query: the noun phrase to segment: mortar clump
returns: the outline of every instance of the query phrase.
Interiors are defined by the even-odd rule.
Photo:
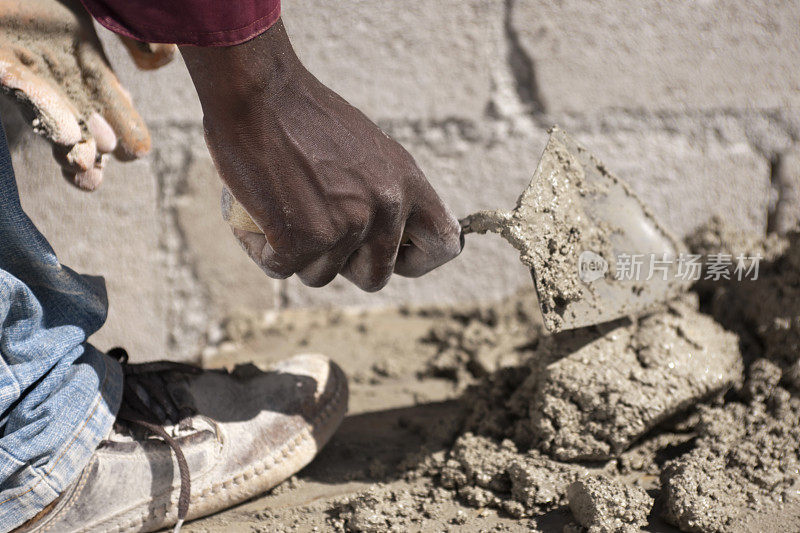
[[[642,488],[632,485],[627,485],[601,475],[582,478],[572,483],[568,489],[569,506],[577,522],[586,528],[588,533],[636,533],[647,525],[647,518],[654,501]]]
[[[446,488],[456,491],[461,500],[474,507],[490,507],[500,509],[515,517],[534,516],[565,504],[567,489],[571,483],[587,471],[581,466],[558,462],[533,449],[522,454],[509,439],[499,443],[488,438],[467,433],[458,438],[440,472],[440,484]]]
[[[455,310],[437,319],[424,341],[436,347],[436,354],[429,361],[423,376],[444,377],[464,386],[503,367],[519,365],[527,354],[530,342],[541,334],[543,325],[535,294],[532,287],[519,291],[518,297],[506,301],[501,304],[476,306]]]
[[[619,321],[609,325],[572,331],[541,339],[525,371],[499,373],[471,391],[471,412],[467,419],[468,429],[501,438],[510,438],[523,449],[536,447],[553,457],[565,461],[602,460],[616,457],[657,424],[699,402],[720,394],[741,380],[742,364],[736,336],[724,330],[710,318],[697,312],[697,300],[692,294],[672,302],[663,310],[632,321]]]
[[[785,386],[800,392],[800,233],[792,233],[784,237],[771,236],[760,248],[741,246],[734,248],[724,241],[716,251],[734,256],[744,253],[748,255],[760,254],[764,259],[760,260],[758,278],[739,280],[732,277],[713,288],[712,313],[721,323],[741,335],[748,359],[754,359],[762,356],[775,362],[784,373]]]
[[[401,533],[420,528],[421,523],[428,519],[440,517],[442,501],[449,500],[449,496],[441,489],[418,486],[406,488],[393,488],[383,485],[374,485],[366,490],[354,495],[343,498],[335,503],[330,512],[329,524],[336,530],[358,533]]]
[[[778,366],[762,358],[751,366],[744,390],[751,401],[747,404],[732,401],[720,407],[703,409],[696,447],[691,451],[667,463],[661,473],[661,487],[665,502],[664,517],[684,531],[695,532],[719,532],[733,530],[742,517],[777,508],[788,502],[797,502],[800,477],[800,400],[776,384],[780,378]]]

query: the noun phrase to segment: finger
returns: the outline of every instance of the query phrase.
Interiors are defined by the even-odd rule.
[[[126,48],[137,67],[143,70],[153,70],[165,65],[172,61],[178,48],[173,44],[160,44],[143,42],[118,34],[120,40]]]
[[[103,177],[102,167],[95,167],[85,171],[79,172],[73,175],[65,172],[62,172],[69,182],[82,190],[92,192],[101,184]]]
[[[115,133],[118,139],[115,154],[120,160],[129,160],[141,157],[149,151],[151,144],[150,136],[144,121],[134,107],[130,96],[122,86],[101,52],[89,42],[79,44],[78,58],[88,86],[91,91],[101,114]]]
[[[269,277],[277,279],[284,279],[303,269],[307,265],[294,260],[286,258],[279,258],[263,234],[232,228],[234,234],[242,247],[250,257]]]
[[[53,150],[54,159],[61,166],[63,176],[72,184],[85,191],[93,191],[102,183],[103,169],[107,161],[108,156],[92,150],[91,147],[95,141],[91,138],[84,142],[78,143],[70,149],[54,145]]]
[[[298,277],[304,285],[311,287],[322,287],[332,282],[335,278],[343,269],[348,260],[348,256],[337,253],[329,253],[320,257],[302,269],[297,272]]]
[[[76,186],[85,191],[94,191],[101,184],[104,175],[103,170],[108,160],[108,155],[98,153],[94,166],[89,170],[78,172],[75,176],[74,182]]]
[[[96,145],[94,139],[90,137],[71,146],[67,146],[53,145],[53,153],[54,157],[64,170],[74,172],[86,171],[94,167],[97,157]]]
[[[375,292],[386,286],[390,279],[394,269],[398,254],[400,235],[378,240],[372,240],[352,254],[341,273],[347,279],[366,292]]]
[[[97,151],[102,154],[112,153],[117,145],[117,138],[111,126],[102,116],[95,112],[88,118],[87,125],[90,133],[95,140]]]
[[[425,208],[415,210],[408,219],[405,229],[405,233],[409,239],[409,245],[400,248],[394,270],[397,274],[408,277],[419,277],[458,256],[463,246],[458,220],[444,205],[436,195]]]
[[[28,111],[34,115],[33,126],[36,132],[42,134],[55,144],[66,146],[70,146],[82,141],[82,131],[77,118],[78,113],[74,106],[54,87],[44,79],[38,76],[25,66],[12,54],[10,49],[4,47],[0,52],[0,84],[5,92],[10,93],[28,107]]]

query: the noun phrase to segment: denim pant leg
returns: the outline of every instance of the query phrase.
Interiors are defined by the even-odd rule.
[[[5,134],[0,126],[0,532],[10,531],[34,516],[53,500],[78,476],[113,423],[121,399],[122,374],[118,363],[86,343],[86,339],[102,325],[106,317],[107,301],[101,279],[84,277],[61,265],[49,245],[21,208]]]

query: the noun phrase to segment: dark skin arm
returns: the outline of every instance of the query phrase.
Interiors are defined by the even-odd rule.
[[[323,286],[340,273],[365,291],[382,289],[394,272],[404,276],[420,276],[457,256],[461,250],[459,222],[443,203],[409,154],[360,112],[310,74],[296,56],[281,21],[251,41],[231,47],[180,47],[203,107],[207,144],[222,180],[265,234],[233,230],[250,257],[271,277],[284,278],[296,273],[307,286]]]

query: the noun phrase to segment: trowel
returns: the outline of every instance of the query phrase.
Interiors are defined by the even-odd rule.
[[[550,137],[531,181],[519,198],[515,209],[477,212],[460,220],[463,234],[496,232],[518,250],[523,264],[531,270],[545,326],[552,333],[606,322],[625,316],[641,314],[685,289],[688,284],[679,277],[678,260],[684,250],[682,243],[667,231],[625,182],[610,173],[603,164],[557,126],[549,130]],[[223,190],[223,217],[232,227],[262,233],[243,208],[227,190]]]

